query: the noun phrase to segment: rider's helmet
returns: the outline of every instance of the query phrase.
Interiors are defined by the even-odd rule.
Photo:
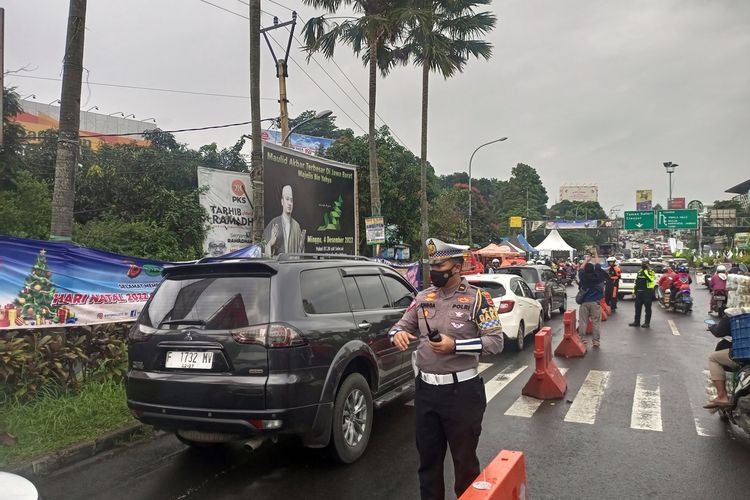
[[[641,263],[644,264],[649,264],[650,262],[648,258],[643,258],[642,260],[641,258]]]
[[[718,265],[716,269],[716,272],[723,273],[727,272],[726,271],[726,266],[722,265]]]
[[[678,266],[677,271],[679,273],[687,273],[688,271],[688,270],[687,266],[683,265],[679,265],[681,266]]]
[[[498,264],[500,263],[499,259],[495,258],[493,260],[492,258],[492,262],[493,266],[494,264]]]
[[[607,260],[608,263],[615,263],[616,261],[615,257],[609,257]]]

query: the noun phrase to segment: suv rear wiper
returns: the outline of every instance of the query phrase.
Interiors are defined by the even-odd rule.
[[[195,319],[176,319],[164,321],[159,324],[159,328],[163,325],[170,325],[174,324],[189,325],[205,326],[206,324],[205,320]]]

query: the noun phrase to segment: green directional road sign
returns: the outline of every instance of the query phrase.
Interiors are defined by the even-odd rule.
[[[624,211],[624,221],[623,230],[639,230],[654,229],[654,211]]]
[[[676,229],[693,230],[698,229],[698,210],[682,209],[680,210],[664,210],[657,212],[657,229]]]

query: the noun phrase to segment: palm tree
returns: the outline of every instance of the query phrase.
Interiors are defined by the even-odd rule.
[[[401,34],[399,22],[400,16],[393,15],[404,0],[302,0],[305,4],[325,10],[328,14],[334,14],[343,7],[350,8],[360,17],[335,17],[341,22],[332,22],[323,15],[307,21],[303,29],[306,50],[311,54],[320,51],[328,58],[333,57],[336,44],[340,40],[351,47],[355,54],[362,55],[363,62],[369,68],[369,109],[368,118],[369,172],[371,199],[371,216],[381,216],[381,207],[379,178],[377,160],[375,118],[376,112],[376,86],[378,68],[384,78],[395,65],[407,63],[408,57],[404,51],[395,46]]]
[[[416,0],[415,5],[416,9],[408,13],[409,20],[408,34],[403,48],[412,55],[416,64],[422,67],[421,167],[421,229],[422,253],[425,254],[424,244],[428,236],[429,226],[427,196],[427,140],[428,118],[429,83],[430,72],[437,72],[446,79],[462,72],[470,57],[489,59],[492,52],[492,43],[472,38],[488,34],[496,24],[496,17],[488,12],[475,13],[475,9],[481,5],[488,5],[492,0]],[[422,275],[425,280],[428,273],[425,265]]]

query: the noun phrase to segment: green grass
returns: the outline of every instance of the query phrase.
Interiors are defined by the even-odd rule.
[[[11,402],[4,404],[0,411],[0,429],[9,432],[17,437],[17,445],[10,447],[0,445],[0,467],[16,465],[53,451],[62,449],[74,444],[93,439],[110,431],[123,427],[133,421],[126,404],[124,384],[117,382],[87,383],[78,393],[61,394],[51,390],[43,391],[31,401],[23,403]]]

